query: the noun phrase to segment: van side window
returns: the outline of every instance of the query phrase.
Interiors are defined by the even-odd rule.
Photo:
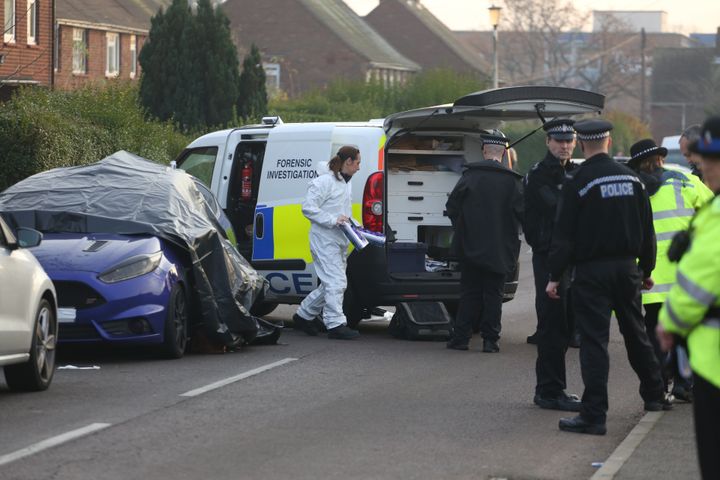
[[[214,167],[218,149],[217,147],[203,147],[184,151],[177,161],[178,168],[180,168],[199,179],[207,186],[211,185]]]

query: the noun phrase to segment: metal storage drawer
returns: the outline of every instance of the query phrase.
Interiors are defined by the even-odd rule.
[[[390,228],[396,232],[395,235],[398,241],[417,241],[417,227],[421,225],[432,226],[452,226],[449,218],[439,213],[431,214],[395,213],[388,213],[388,224]]]
[[[414,171],[412,172],[388,172],[387,178],[388,194],[392,194],[426,192],[450,193],[460,178],[460,174],[454,172],[436,171],[427,172],[425,171]]]
[[[390,193],[387,200],[388,204],[387,209],[394,213],[432,213],[441,214],[444,212],[449,193],[425,192],[418,192],[411,194],[406,193],[402,194]]]

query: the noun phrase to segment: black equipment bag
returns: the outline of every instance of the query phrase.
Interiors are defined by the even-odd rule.
[[[391,320],[388,330],[392,336],[403,339],[416,340],[431,340],[444,341],[449,339],[452,331],[451,320],[443,302],[402,302],[396,305],[396,311]]]

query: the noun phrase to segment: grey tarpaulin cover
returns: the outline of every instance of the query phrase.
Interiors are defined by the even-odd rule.
[[[43,231],[91,233],[151,234],[176,244],[188,252],[192,261],[192,277],[206,333],[216,341],[228,346],[251,341],[259,335],[270,334],[267,323],[250,316],[249,310],[255,300],[266,291],[267,283],[220,233],[222,229],[195,185],[193,178],[183,171],[154,163],[124,151],[119,151],[94,164],[49,170],[29,177],[0,193],[0,210],[10,223]]]

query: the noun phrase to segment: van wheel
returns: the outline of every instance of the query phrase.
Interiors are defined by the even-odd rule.
[[[55,369],[55,358],[57,339],[57,321],[54,310],[48,300],[41,299],[36,315],[33,336],[30,349],[30,357],[28,361],[22,364],[4,366],[6,382],[10,389],[22,391],[42,391],[48,388],[52,380]]]
[[[250,313],[255,316],[262,317],[268,315],[274,311],[278,307],[279,303],[267,302],[257,302],[251,307]]]
[[[363,317],[363,307],[357,300],[352,288],[348,285],[345,292],[343,304],[343,311],[346,317],[348,327],[355,329],[359,324]]]
[[[161,353],[163,357],[171,359],[176,359],[180,358],[184,355],[188,339],[188,308],[187,299],[182,284],[175,284],[172,288],[169,301],[166,309],[167,313],[165,322],[163,343],[161,349]]]

